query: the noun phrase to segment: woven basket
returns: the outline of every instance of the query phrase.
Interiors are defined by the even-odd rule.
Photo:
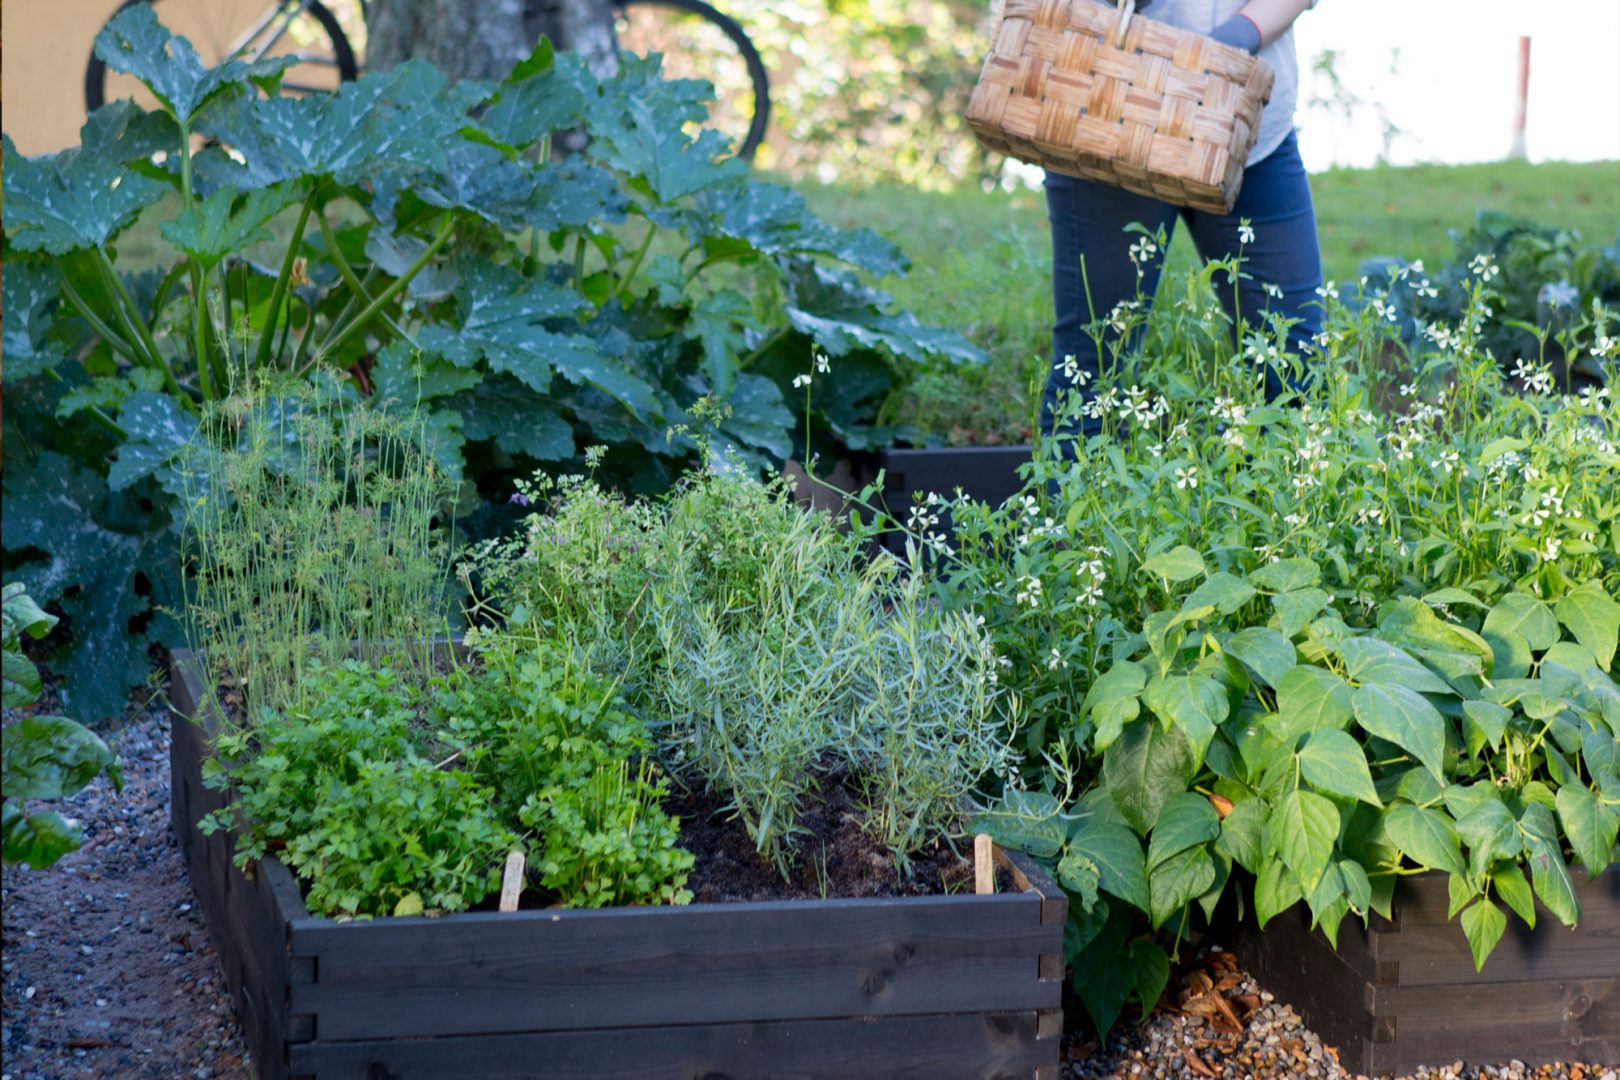
[[[1117,9],[1091,0],[1005,0],[990,52],[965,114],[968,123],[986,148],[1059,172],[1098,181],[1175,204],[1225,214],[1233,207],[1274,73],[1262,60],[1203,36],[1134,16],[1134,0],[1120,0]]]

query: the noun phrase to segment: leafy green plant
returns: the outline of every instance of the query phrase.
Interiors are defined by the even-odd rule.
[[[627,501],[583,477],[528,486],[523,497],[536,504],[520,540],[486,549],[468,572],[501,611],[545,626],[568,642],[592,669],[622,680],[626,700],[659,737],[664,761],[725,795],[764,855],[784,867],[792,858],[799,806],[822,783],[847,781],[866,804],[867,823],[901,859],[930,839],[955,831],[962,798],[1008,763],[1007,727],[996,711],[998,661],[971,617],[941,613],[927,596],[916,567],[863,557],[863,532],[797,507],[783,484],[763,485],[730,467],[694,474],[664,501]]]
[[[251,725],[220,732],[204,769],[204,784],[233,791],[233,803],[201,820],[203,832],[234,831],[239,865],[273,852],[307,884],[306,902],[314,913],[352,917],[462,910],[500,889],[500,860],[519,840],[498,816],[493,790],[466,772],[435,767],[416,730],[422,698],[411,679],[387,667],[350,659],[330,668],[316,660],[306,670],[308,706],[279,713],[262,708]]]
[[[420,62],[363,78],[330,95],[289,98],[278,91],[285,58],[207,69],[140,4],[114,18],[95,45],[110,67],[145,81],[162,107],[148,114],[126,100],[101,109],[82,127],[80,147],[27,159],[5,141],[5,445],[6,559],[42,602],[58,602],[72,619],[71,648],[54,662],[78,691],[68,705],[81,717],[115,712],[153,643],[176,644],[176,628],[160,613],[176,596],[177,485],[172,467],[206,410],[245,380],[337,370],[380,408],[418,409],[441,467],[504,494],[509,476],[572,465],[582,444],[610,447],[602,475],[624,486],[660,489],[696,455],[695,443],[678,434],[690,405],[708,395],[729,407],[713,438],[756,464],[778,465],[815,431],[855,448],[884,443],[893,433],[873,423],[886,398],[921,360],[979,355],[957,335],[921,326],[853,273],[899,274],[907,264],[897,249],[868,231],[840,232],[818,221],[794,192],[751,179],[715,132],[688,133],[705,119],[702,85],[661,80],[656,61],[628,60],[606,81],[544,43],[502,83],[453,84]],[[840,364],[811,426],[788,391],[815,349]],[[552,131],[585,129],[588,148],[560,162],[547,153]],[[137,236],[158,249],[157,265],[130,266]],[[466,519],[481,528],[498,517],[493,506]]]
[[[1569,865],[1599,872],[1613,860],[1620,805],[1620,692],[1613,676],[1620,605],[1620,467],[1609,392],[1594,388],[1579,398],[1510,393],[1482,338],[1491,262],[1480,261],[1460,323],[1423,325],[1405,371],[1385,366],[1402,349],[1388,303],[1371,296],[1353,310],[1324,288],[1325,326],[1309,359],[1285,354],[1277,322],[1241,328],[1235,353],[1212,294],[1221,263],[1168,282],[1154,314],[1126,303],[1093,325],[1114,370],[1069,406],[1102,424],[1106,434],[1039,447],[1024,493],[1000,508],[934,497],[917,507],[910,528],[936,558],[942,604],[983,614],[1027,715],[1024,765],[980,822],[1003,841],[1047,861],[1072,898],[1068,944],[1078,991],[1103,1030],[1132,995],[1151,1008],[1169,971],[1158,931],[1177,935],[1233,888],[1262,921],[1300,900],[1330,937],[1346,915],[1386,911],[1397,877],[1431,868],[1450,874],[1453,910],[1481,966],[1506,928],[1503,907],[1533,921],[1535,897],[1565,923],[1579,918]],[[1305,395],[1267,405],[1257,376],[1272,364],[1309,377]],[[1613,362],[1612,315],[1598,308],[1596,360]],[[1112,345],[1139,325],[1146,335],[1139,357]],[[1423,280],[1408,270],[1396,285],[1416,292]],[[949,537],[936,526],[946,508],[956,528]]]
[[[446,516],[457,495],[455,481],[424,449],[425,432],[415,416],[377,410],[340,382],[246,389],[205,412],[191,441],[166,469],[175,472],[174,487],[185,495],[184,629],[211,686],[230,685],[253,705],[280,709],[316,687],[302,676],[311,662],[332,665],[347,656],[391,654],[424,684],[432,666],[431,641],[444,633],[450,611]]]
[[[100,737],[78,723],[60,716],[22,716],[6,727],[0,757],[0,806],[3,810],[0,847],[5,862],[25,864],[36,869],[46,868],[82,845],[83,835],[77,824],[50,810],[29,814],[25,808],[27,799],[58,800],[75,794],[104,772],[116,790],[122,791],[122,771],[116,757]],[[3,660],[3,705],[10,710],[35,703],[43,691],[43,682],[37,669],[21,650],[23,635],[39,639],[49,632],[58,620],[35,605],[22,583],[12,582],[3,586],[3,607],[0,611],[0,656]]]
[[[233,804],[203,820],[204,830],[235,829],[240,864],[274,851],[306,884],[310,910],[346,918],[464,910],[500,889],[500,866],[508,850],[525,850],[549,893],[566,906],[687,902],[683,885],[693,857],[675,846],[680,826],[660,805],[668,790],[643,752],[649,743],[644,728],[616,706],[611,687],[570,666],[566,650],[542,636],[474,633],[472,656],[422,689],[411,669],[353,659],[331,666],[313,661],[305,672],[307,705],[258,712],[253,721],[220,734],[204,782],[233,790]]]

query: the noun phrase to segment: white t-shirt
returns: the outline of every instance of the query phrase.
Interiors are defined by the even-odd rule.
[[[1275,76],[1271,97],[1263,112],[1256,144],[1247,159],[1251,165],[1270,155],[1292,130],[1298,92],[1299,73],[1292,27],[1262,49],[1257,56],[1270,66]],[[1138,3],[1143,17],[1205,35],[1238,13],[1247,0],[1149,0],[1145,7]]]

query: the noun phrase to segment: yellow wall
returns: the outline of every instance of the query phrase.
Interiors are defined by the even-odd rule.
[[[76,144],[78,128],[84,120],[83,77],[95,34],[117,6],[117,0],[8,0],[0,10],[0,33],[5,43],[3,77],[3,128],[24,154],[36,154]]]

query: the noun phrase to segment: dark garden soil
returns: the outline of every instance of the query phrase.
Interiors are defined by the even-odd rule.
[[[8,867],[3,876],[3,978],[0,983],[0,1080],[246,1078],[254,1076],[214,951],[169,826],[168,715],[165,704],[138,694],[113,738],[125,768],[126,786],[121,796],[100,780],[60,808],[86,828],[86,846],[43,873]],[[1146,1019],[1126,1014],[1103,1044],[1090,1034],[1077,1002],[1067,1002],[1064,1077],[1078,1080],[1347,1078],[1325,1046],[1286,1004],[1274,1000],[1225,953],[1206,945],[1176,970],[1160,1006]],[[824,876],[829,896],[895,895],[901,890],[887,851],[861,831],[848,792],[830,785],[827,797],[809,810],[805,823],[829,839],[822,873],[819,841],[802,837],[790,883],[761,863],[744,830],[711,797],[689,794],[675,798],[670,808],[683,816],[683,844],[708,849],[690,883],[699,900],[821,896]],[[1417,1073],[1438,1080],[1620,1079],[1614,1065],[1565,1065],[1532,1069],[1517,1063],[1463,1066]],[[971,868],[946,847],[915,858],[916,880],[906,891],[970,888]]]

